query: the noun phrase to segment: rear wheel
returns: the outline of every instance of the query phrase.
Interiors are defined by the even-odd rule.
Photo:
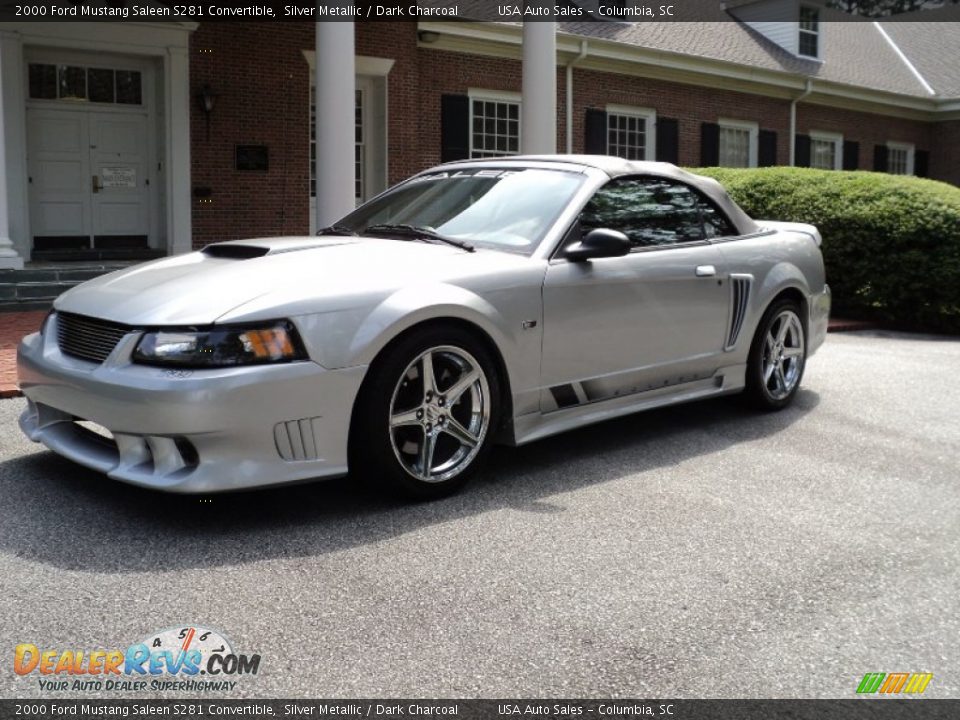
[[[494,364],[484,346],[468,333],[457,328],[437,327],[414,331],[386,351],[370,369],[370,376],[361,394],[351,434],[351,466],[390,489],[415,498],[430,498],[448,495],[463,486],[477,470],[489,449],[492,431],[499,419],[499,383]]]
[[[746,378],[746,394],[749,401],[760,409],[779,410],[790,404],[798,391],[805,365],[806,347],[804,327],[800,317],[800,308],[794,300],[784,299],[773,304],[764,314],[751,347]]]

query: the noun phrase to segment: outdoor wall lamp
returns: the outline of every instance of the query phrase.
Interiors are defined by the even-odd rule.
[[[200,106],[205,115],[206,121],[206,140],[209,141],[210,137],[210,117],[216,103],[217,94],[214,93],[208,84],[205,84],[200,91],[197,96]]]

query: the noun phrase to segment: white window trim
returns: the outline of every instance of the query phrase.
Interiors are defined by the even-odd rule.
[[[719,118],[717,124],[721,130],[725,128],[732,129],[745,130],[749,131],[748,167],[753,168],[758,167],[758,144],[759,124],[755,122],[746,121],[723,118]]]
[[[915,175],[915,145],[911,143],[888,141],[886,144],[888,151],[893,149],[906,151],[906,175]]]
[[[516,153],[506,153],[509,155],[522,154],[523,150],[522,143],[522,127],[523,117],[522,94],[518,92],[506,91],[498,91],[475,88],[468,88],[467,94],[469,99],[469,158],[473,157],[474,150],[473,139],[473,104],[475,100],[481,101],[514,103],[518,105],[518,149]]]
[[[609,115],[615,115],[642,118],[646,121],[646,131],[644,161],[652,161],[656,159],[656,121],[657,117],[655,109],[621,105],[609,104],[605,107],[608,118],[606,144],[607,154],[609,154]]]
[[[843,161],[843,135],[839,133],[811,130],[809,133],[811,143],[816,140],[830,142],[834,144],[834,170],[841,170]]]

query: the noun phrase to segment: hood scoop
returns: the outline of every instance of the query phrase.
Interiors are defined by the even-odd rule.
[[[315,238],[291,239],[278,238],[252,242],[248,241],[242,242],[230,241],[210,244],[202,249],[201,253],[210,257],[243,260],[291,252],[324,248],[353,243],[354,239],[340,238],[335,240]]]
[[[201,252],[209,257],[240,259],[250,259],[264,256],[270,252],[270,247],[261,247],[249,245],[225,244],[211,244],[203,248]]]

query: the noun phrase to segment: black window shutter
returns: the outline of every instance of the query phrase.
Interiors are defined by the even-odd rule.
[[[607,114],[605,110],[589,108],[586,110],[585,127],[585,143],[584,148],[586,154],[607,155]]]
[[[843,141],[843,152],[842,165],[843,170],[857,170],[859,167],[859,143],[854,141]]]
[[[465,95],[452,95],[444,94],[441,98],[441,162],[447,162],[469,158],[470,109],[469,104],[469,97]]]
[[[719,125],[712,123],[702,123],[701,128],[701,167],[711,167],[719,165]]]
[[[873,170],[879,172],[886,172],[888,168],[888,150],[886,145],[874,145],[874,155]]]
[[[675,119],[659,117],[656,122],[656,161],[678,164],[679,160],[678,135],[678,121]]]
[[[811,140],[809,135],[802,135],[798,134],[795,139],[795,166],[800,167],[810,167],[811,163]]]
[[[914,174],[919,177],[928,177],[929,151],[916,150],[914,158]]]
[[[776,166],[777,162],[777,133],[774,131],[761,129],[758,134],[758,167]]]

